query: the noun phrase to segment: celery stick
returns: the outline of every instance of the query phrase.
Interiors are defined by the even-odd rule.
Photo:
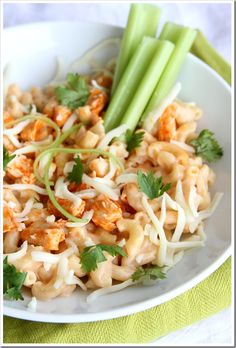
[[[167,65],[153,94],[145,110],[143,115],[142,120],[146,117],[149,112],[156,108],[162,99],[165,98],[173,84],[179,72],[187,53],[191,47],[196,36],[197,32],[194,30],[186,27],[182,27],[181,32],[178,33],[178,38],[176,38],[176,44],[172,54]]]
[[[174,46],[171,42],[158,40],[156,49],[152,59],[142,80],[139,84],[134,96],[133,97],[121,121],[121,124],[125,124],[133,131],[134,131],[145,108],[151,96],[166,65],[167,64],[172,52],[173,52]]]
[[[144,37],[130,61],[113,96],[107,110],[104,118],[104,122],[105,130],[108,131],[116,127],[120,124],[120,121],[124,114],[139,84],[145,73],[154,53],[157,46],[157,39],[146,37]]]
[[[231,67],[229,63],[214,49],[201,31],[197,30],[197,35],[191,48],[191,52],[199,58],[205,62],[215,70],[230,84],[231,82]],[[181,31],[182,27],[174,23],[168,22],[165,26],[162,31],[160,38],[171,41],[171,42],[176,43]]]
[[[131,58],[144,36],[155,37],[160,16],[160,9],[154,5],[146,4],[132,4],[130,11],[126,28],[124,32],[119,55],[116,68],[112,88],[112,94],[113,94],[118,85],[121,78]]]
[[[183,27],[183,26],[174,23],[168,22],[166,22],[160,34],[159,38],[163,40],[168,40],[176,44],[177,41],[182,31]]]
[[[230,84],[231,84],[231,67],[229,63],[214,49],[206,38],[201,31],[198,31],[198,33],[191,49],[191,52],[198,57],[204,61],[209,65],[215,70]]]

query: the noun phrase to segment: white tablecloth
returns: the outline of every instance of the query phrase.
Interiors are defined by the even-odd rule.
[[[20,24],[38,21],[55,20],[75,20],[92,21],[111,24],[125,27],[127,17],[129,10],[129,2],[117,4],[116,3],[82,4],[58,4],[52,3],[33,4],[27,3],[19,4],[4,4],[4,27]],[[209,3],[184,3],[172,4],[158,2],[158,6],[162,8],[162,18],[160,24],[160,28],[166,20],[172,21],[201,29],[218,51],[229,61],[231,56],[231,4]],[[149,345],[181,345],[230,344],[232,339],[231,316],[231,310],[227,309],[216,315],[161,338]]]

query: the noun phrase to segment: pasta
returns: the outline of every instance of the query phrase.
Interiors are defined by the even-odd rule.
[[[128,232],[129,236],[127,240],[126,245],[127,255],[131,258],[133,258],[138,254],[142,244],[144,238],[144,234],[141,226],[136,224],[136,222],[130,219],[119,219],[117,223],[117,227],[120,232]]]
[[[90,275],[92,281],[96,288],[97,287],[102,287],[100,288],[106,287],[110,287],[112,284],[112,256],[106,253],[104,254],[107,259],[107,260],[99,264],[96,270],[91,272]]]
[[[195,152],[194,147],[188,142],[197,137],[197,121],[202,115],[202,111],[196,106],[176,100],[170,103],[157,120],[152,130],[140,129],[143,137],[140,144],[129,152],[123,136],[127,129],[127,125],[122,125],[105,134],[103,123],[103,117],[109,98],[109,89],[106,84],[108,77],[104,71],[84,77],[90,89],[86,104],[72,110],[58,101],[53,85],[42,90],[35,87],[24,93],[16,84],[9,86],[5,100],[4,117],[4,144],[8,153],[14,157],[7,165],[4,172],[4,256],[8,257],[8,262],[16,267],[18,271],[27,273],[23,285],[30,289],[35,299],[49,300],[59,296],[69,296],[78,286],[84,291],[95,289],[94,294],[88,296],[88,303],[103,294],[119,290],[133,284],[132,277],[140,266],[146,267],[153,265],[160,267],[171,267],[181,260],[186,249],[204,246],[206,238],[203,228],[205,219],[211,216],[222,195],[218,193],[213,200],[209,188],[214,184],[215,176],[214,172]],[[168,188],[159,195],[150,198],[140,185],[139,179],[140,171],[145,174],[150,172]],[[94,256],[97,262],[90,270],[86,270],[85,258]],[[112,253],[108,247],[116,247]],[[30,115],[27,109],[32,104]],[[45,117],[38,120],[37,116]]]

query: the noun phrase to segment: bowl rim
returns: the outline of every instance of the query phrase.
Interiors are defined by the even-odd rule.
[[[89,322],[112,319],[144,311],[171,300],[194,287],[204,280],[220,267],[231,255],[231,243],[220,256],[212,263],[197,275],[178,287],[163,294],[149,299],[140,301],[137,303],[129,305],[125,305],[120,308],[109,310],[104,310],[101,312],[79,313],[75,314],[57,314],[33,312],[26,309],[20,309],[6,306],[5,301],[3,301],[3,314],[10,317],[38,322],[57,323],[80,323]],[[47,21],[22,24],[15,26],[4,28],[3,33],[3,41],[6,40],[4,36],[14,32],[19,29],[23,30],[26,29],[44,26],[59,25],[65,25],[70,26],[82,23],[85,24],[91,24],[106,27],[111,27],[119,29],[125,29],[120,27],[112,25],[90,21],[78,20],[80,21]],[[188,57],[207,71],[216,78],[231,95],[231,87],[217,72],[204,62],[191,53],[188,53]],[[231,231],[232,229],[232,206],[231,208]],[[231,168],[231,175],[232,173],[232,166]],[[232,118],[232,112],[231,114],[231,120]]]
[[[39,21],[24,23],[19,24],[12,26],[4,27],[3,29],[3,33],[8,32],[14,31],[22,28],[23,29],[29,29],[30,26],[34,27],[38,26],[53,25],[67,25],[71,26],[76,25],[80,23],[97,25],[105,27],[111,27],[116,28],[120,30],[124,30],[125,28],[111,24],[96,22],[97,21],[78,19],[80,20],[53,20]]]
[[[78,21],[74,20],[70,21],[59,20],[51,21],[45,21],[41,22],[39,21],[21,24],[4,28],[2,38],[3,36],[3,43],[5,39],[4,36],[10,34],[15,32],[13,31],[20,30],[29,29],[29,27],[40,27],[50,25],[48,26],[64,25],[71,26],[76,25],[81,23],[85,24],[100,25],[98,26],[108,27],[112,27],[123,31],[124,29],[125,28],[121,27],[115,25],[103,23],[98,23],[100,22],[81,20],[81,19]],[[202,60],[190,52],[189,53],[188,51],[187,56],[191,56],[191,60],[192,59],[203,67],[207,70],[222,83],[227,90],[231,93],[231,86],[211,67]]]

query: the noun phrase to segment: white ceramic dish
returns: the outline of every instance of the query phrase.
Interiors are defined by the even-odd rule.
[[[58,298],[48,302],[38,302],[37,313],[29,312],[26,308],[30,298],[26,293],[25,300],[16,302],[4,301],[4,314],[10,316],[34,321],[70,323],[75,322],[87,322],[114,318],[145,310],[169,300],[179,295],[199,283],[217,269],[230,256],[231,232],[230,212],[231,206],[231,95],[229,86],[209,67],[189,53],[178,79],[183,84],[180,98],[186,101],[195,101],[204,111],[204,116],[199,124],[199,129],[208,128],[215,132],[217,138],[224,150],[224,157],[213,166],[218,178],[213,191],[224,191],[224,197],[214,215],[206,224],[207,241],[205,248],[187,251],[182,261],[169,271],[167,278],[154,286],[149,287],[139,286],[127,288],[117,293],[107,295],[86,306],[84,293],[77,291],[69,298]],[[81,23],[55,22],[53,23],[41,23],[16,27],[8,29],[4,32],[4,66],[9,60],[12,64],[12,73],[9,80],[16,82],[24,89],[34,85],[42,86],[51,79],[55,70],[55,56],[63,57],[66,69],[72,61],[104,38],[121,36],[122,29],[106,25],[90,23]]]

